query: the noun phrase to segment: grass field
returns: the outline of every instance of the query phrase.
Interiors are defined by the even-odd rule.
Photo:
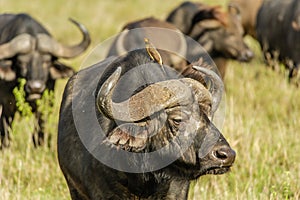
[[[237,153],[236,161],[230,173],[219,176],[204,176],[194,182],[190,194],[190,199],[252,199],[300,199],[300,94],[299,89],[287,83],[286,74],[274,72],[264,65],[260,49],[256,41],[246,37],[247,42],[253,49],[256,55],[255,59],[250,63],[246,64],[230,61],[225,80],[226,90],[226,112],[223,133]],[[163,19],[171,9],[178,5],[179,0],[153,0],[149,1],[141,0],[112,0],[108,1],[100,0],[42,0],[21,1],[17,0],[0,0],[0,12],[24,12],[29,13],[43,23],[56,39],[68,44],[75,43],[81,39],[79,32],[67,19],[71,17],[86,25],[90,32],[92,39],[92,45],[85,54],[72,60],[63,61],[78,70],[85,57],[97,44],[120,31],[121,27],[127,22],[149,16],[155,16]],[[12,144],[11,148],[0,152],[0,200],[24,199],[37,200],[61,200],[70,199],[68,189],[57,162],[56,145],[57,126],[59,107],[66,80],[59,80],[55,92],[55,107],[48,119],[47,130],[49,134],[50,147],[35,149],[31,140],[32,118],[21,118],[17,115],[13,125]],[[220,0],[211,1],[206,0],[211,4],[219,3],[223,5],[227,2]]]

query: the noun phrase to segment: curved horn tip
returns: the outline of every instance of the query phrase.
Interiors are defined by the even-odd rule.
[[[119,79],[121,74],[121,67],[118,67],[113,74],[108,77],[108,78],[103,84],[100,89],[98,93],[98,98],[101,97],[106,97],[116,84],[116,83]]]
[[[106,91],[105,93],[109,92],[116,84],[117,81],[119,80],[121,73],[122,70],[121,67],[118,67],[112,75],[106,80],[101,88],[104,87],[106,87]],[[101,92],[101,89],[100,90]]]
[[[112,77],[116,77],[114,78],[118,80],[121,74],[122,70],[122,69],[120,66],[118,67],[117,68],[113,74],[112,73]]]
[[[68,18],[68,20],[78,26],[83,27],[84,27],[85,30],[85,27],[77,21],[76,20],[72,18]]]
[[[192,68],[203,73],[208,75],[212,77],[215,81],[216,83],[217,81],[217,87],[219,87],[219,88],[223,94],[224,88],[224,84],[222,80],[218,74],[217,74],[213,71],[209,69],[202,67],[193,65],[193,67]]]
[[[213,79],[213,86],[209,89],[213,96],[213,101],[212,110],[213,114],[217,109],[219,105],[223,95],[224,89],[224,84],[222,80],[219,75],[218,75],[213,71],[203,67],[197,66],[193,66],[193,69],[197,70],[209,76]]]
[[[67,58],[72,58],[77,56],[84,52],[87,49],[91,42],[91,38],[89,32],[86,27],[82,24],[71,18],[68,19],[79,28],[83,36],[83,37],[82,41],[78,44],[71,46],[64,45],[59,43],[55,40],[51,38],[51,43],[48,48],[49,49],[48,51],[58,57]]]
[[[98,92],[97,97],[97,105],[98,109],[105,113],[108,117],[112,117],[111,114],[111,109],[112,111],[111,105],[112,107],[110,100],[111,102],[111,98],[113,90],[113,89],[116,85],[116,84],[119,79],[121,75],[122,69],[121,67],[118,67],[113,74],[108,77],[107,79],[102,85]]]
[[[70,17],[69,16],[68,20],[74,23],[78,23],[76,20]]]
[[[80,28],[80,30],[86,34],[88,34],[88,31],[86,27],[85,26],[74,19],[72,18],[68,18],[69,20],[70,21],[74,24]]]
[[[81,26],[81,24],[74,19],[73,18],[69,18],[67,19],[78,26]]]

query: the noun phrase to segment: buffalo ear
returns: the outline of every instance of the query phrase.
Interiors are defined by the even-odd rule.
[[[147,139],[147,131],[144,127],[134,123],[127,123],[121,125],[117,127],[109,133],[105,141],[111,144],[113,144],[122,149],[128,151],[138,152],[142,150],[146,147]]]
[[[239,21],[243,20],[241,18],[241,13],[240,8],[236,5],[232,3],[228,5],[228,12],[229,14],[235,16]]]
[[[16,78],[16,72],[12,70],[11,65],[12,67],[12,61],[8,60],[1,60],[0,63],[0,80],[9,81],[15,80]]]
[[[49,70],[50,70],[50,75],[52,79],[56,79],[63,78],[71,77],[75,72],[72,68],[63,64],[59,62],[55,61],[53,65],[51,66]]]

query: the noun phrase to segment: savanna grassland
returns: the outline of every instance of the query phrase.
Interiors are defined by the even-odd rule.
[[[230,62],[225,79],[226,91],[226,105],[225,120],[222,130],[223,134],[237,153],[236,161],[230,173],[218,176],[204,176],[193,183],[190,193],[190,199],[252,199],[300,199],[300,89],[288,84],[284,70],[280,73],[275,72],[265,66],[258,43],[251,38],[246,38],[246,42],[252,47],[256,56],[251,63]],[[25,12],[30,14],[41,22],[52,34],[58,40],[67,44],[73,44],[81,39],[80,33],[67,19],[71,17],[86,25],[91,34],[92,44],[86,53],[72,60],[62,60],[67,64],[74,66],[76,70],[80,69],[81,64],[94,47],[111,36],[118,33],[123,25],[127,22],[149,16],[154,16],[164,19],[169,11],[179,4],[180,0],[150,0],[83,0],[32,0],[28,1],[14,0],[0,0],[0,12]],[[0,152],[0,200],[26,199],[35,200],[39,199],[46,200],[65,200],[70,198],[67,186],[57,162],[56,143],[58,115],[63,90],[67,80],[59,80],[56,85],[54,106],[53,110],[45,109],[49,114],[46,127],[50,144],[36,150],[33,146],[31,135],[33,121],[32,117],[21,118],[18,113],[12,129],[12,144],[10,148]],[[225,5],[226,1],[221,0],[207,1],[208,3]]]

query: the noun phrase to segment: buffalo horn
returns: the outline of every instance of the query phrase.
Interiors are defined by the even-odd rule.
[[[210,82],[210,86],[209,91],[211,92],[212,96],[212,106],[211,111],[213,116],[213,114],[217,109],[221,101],[224,88],[223,82],[219,76],[216,73],[209,69],[198,66],[193,66],[194,69],[198,71],[199,71],[205,75],[205,78],[209,78]]]
[[[196,80],[191,78],[182,78],[184,79],[180,79],[191,88],[194,94],[195,95],[199,105],[201,105],[204,112],[210,117],[212,117],[211,109],[212,95],[205,87],[203,84]]]
[[[121,55],[126,53],[127,52],[128,52],[124,46],[125,37],[128,33],[129,31],[128,29],[124,29],[119,35],[116,40],[116,51],[118,55]],[[179,40],[180,47],[179,45],[179,49],[174,52],[175,53],[180,56],[183,57],[186,55],[187,50],[187,46],[185,36],[178,30],[173,30],[176,32],[176,36],[178,35],[180,42]],[[181,61],[181,58],[176,57],[178,56],[173,56],[171,55],[173,60],[175,63]],[[151,32],[152,28],[150,31],[150,35],[155,33]],[[165,48],[160,50],[169,50]],[[168,31],[172,31],[172,29],[168,29]],[[165,41],[161,41],[163,45],[163,43]],[[162,29],[161,27],[160,29]],[[173,49],[172,51],[174,51]],[[147,32],[147,29],[146,30]]]
[[[77,26],[80,30],[83,36],[82,40],[79,44],[71,46],[68,46],[61,44],[54,39],[50,36],[46,34],[38,34],[38,49],[42,51],[51,53],[52,54],[57,57],[68,58],[72,58],[77,56],[87,49],[91,41],[90,38],[89,34],[87,30],[83,25],[72,19],[68,19]]]
[[[172,56],[172,58],[174,62],[174,63],[178,63],[178,62],[182,61],[182,60],[181,56],[182,57],[185,57],[187,53],[187,44],[185,36],[178,30],[179,31],[176,31],[178,34],[180,41],[179,43],[180,45],[179,49],[175,52],[178,56]],[[179,55],[180,57],[178,57]]]
[[[177,105],[185,99],[191,97],[191,91],[186,84],[180,81],[176,80],[171,80],[159,82],[148,86],[125,101],[118,103],[113,102],[112,98],[114,90],[119,79],[121,74],[121,68],[119,67],[104,83],[100,89],[97,96],[97,103],[98,109],[108,117],[108,118],[113,119],[120,121],[132,122],[141,120],[163,109]]]
[[[18,53],[26,53],[31,50],[31,49],[33,45],[33,39],[31,35],[25,33],[23,34],[18,35],[8,42],[0,45],[0,59],[9,58],[14,56]]]
[[[130,30],[126,29],[120,33],[116,40],[116,50],[118,55],[121,55],[126,53],[127,51],[124,46],[124,43],[123,42],[125,38],[125,36],[129,31]]]

